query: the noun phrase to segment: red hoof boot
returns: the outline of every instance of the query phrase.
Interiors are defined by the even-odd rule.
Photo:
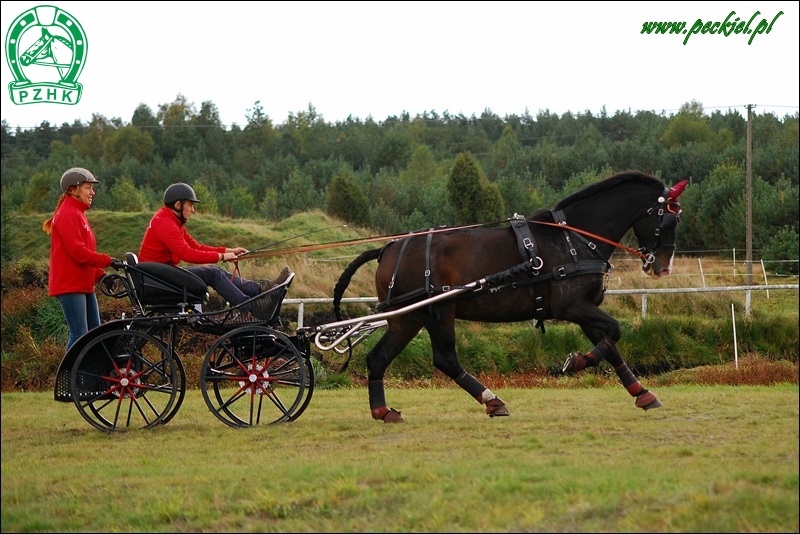
[[[584,370],[587,366],[587,360],[583,354],[579,352],[575,352],[568,355],[562,367],[562,372],[565,374],[573,374]]]
[[[381,420],[387,423],[404,422],[400,411],[383,406],[383,407],[371,410],[371,414],[374,420]]]
[[[648,390],[644,390],[637,396],[635,404],[636,406],[645,410],[661,407],[662,405],[661,403],[653,393]]]
[[[390,408],[387,412],[382,419],[385,423],[403,423],[404,421],[400,411],[395,410]]]
[[[499,397],[495,396],[494,398],[490,400],[485,403],[486,407],[486,412],[490,417],[503,416],[509,416],[510,414],[505,404]]]

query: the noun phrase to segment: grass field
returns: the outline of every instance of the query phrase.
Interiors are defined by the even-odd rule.
[[[370,419],[366,389],[318,390],[308,410],[295,422],[247,429],[230,429],[211,416],[198,390],[190,391],[175,420],[158,428],[109,435],[90,428],[73,405],[53,402],[52,392],[2,394],[2,532],[599,532],[798,532],[798,384],[763,386],[666,386],[655,389],[664,407],[644,412],[619,385],[583,389],[500,388],[494,391],[507,402],[511,417],[489,419],[481,406],[457,388],[387,388],[388,404],[402,411],[407,423],[389,425]]]

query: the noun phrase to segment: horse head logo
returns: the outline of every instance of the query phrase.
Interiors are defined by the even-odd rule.
[[[16,81],[9,83],[10,98],[16,105],[47,103],[73,105],[79,102],[83,87],[76,81],[85,65],[87,53],[87,39],[84,30],[72,15],[54,6],[45,5],[32,8],[24,12],[13,21],[7,33],[5,44],[6,60]]]

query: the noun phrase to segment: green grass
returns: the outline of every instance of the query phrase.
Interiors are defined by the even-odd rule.
[[[234,430],[214,419],[198,391],[190,391],[176,418],[160,428],[109,435],[90,428],[72,404],[53,402],[52,392],[2,394],[2,528],[4,532],[491,532],[798,532],[798,386],[672,386],[656,389],[664,407],[645,412],[634,407],[632,398],[618,385],[585,389],[499,388],[494,391],[507,402],[511,417],[489,419],[481,406],[457,388],[386,388],[389,405],[404,412],[405,424],[389,425],[370,419],[366,389],[317,390],[308,410],[294,423]]]

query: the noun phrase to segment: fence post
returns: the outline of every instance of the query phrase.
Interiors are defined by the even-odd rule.
[[[701,262],[700,258],[698,258],[698,262],[701,274],[701,277],[704,289],[706,287],[706,283],[702,266],[702,262]]]
[[[303,328],[304,303],[299,301],[298,306],[298,317],[297,321],[298,325],[298,328]]]
[[[768,283],[766,271],[764,266],[763,257],[760,261],[765,282],[765,286],[767,286],[768,288]],[[769,298],[769,289],[766,289],[766,296],[768,300]]]
[[[738,347],[736,333],[735,318],[734,305],[732,302],[731,305],[732,320],[733,330],[734,344],[735,362],[735,366],[738,370]]]
[[[642,302],[641,306],[642,310],[642,319],[646,318],[647,314],[647,293],[642,293]]]

